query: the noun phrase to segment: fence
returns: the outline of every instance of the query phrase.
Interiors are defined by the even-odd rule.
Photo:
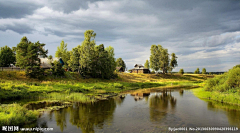
[[[22,69],[18,67],[0,67],[0,71],[25,71],[25,69]]]

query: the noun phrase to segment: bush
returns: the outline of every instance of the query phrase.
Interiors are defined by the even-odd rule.
[[[182,75],[184,74],[184,69],[180,69],[179,74],[183,74]]]
[[[194,73],[195,74],[199,74],[200,73],[199,68],[197,68]]]
[[[239,89],[240,87],[240,68],[236,67],[232,68],[234,69],[230,69],[228,73],[224,73],[224,74],[211,79],[209,79],[206,81],[206,85],[205,85],[204,89],[208,91],[214,91],[225,92],[231,89]]]
[[[52,69],[53,75],[59,76],[63,76],[65,71],[62,67],[62,64],[60,62],[56,61],[54,61],[53,65],[54,63],[54,65]]]
[[[202,70],[202,74],[206,74],[206,68],[203,68]]]

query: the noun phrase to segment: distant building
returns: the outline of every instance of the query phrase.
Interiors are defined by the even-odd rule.
[[[133,73],[150,73],[150,70],[146,68],[141,64],[135,64],[133,70],[132,68],[130,72]]]
[[[40,58],[40,63],[41,61],[40,67],[44,69],[48,69],[52,68],[52,64],[51,64],[49,59],[47,58]],[[59,58],[53,58],[52,61],[53,63],[56,59],[56,61],[59,61]]]

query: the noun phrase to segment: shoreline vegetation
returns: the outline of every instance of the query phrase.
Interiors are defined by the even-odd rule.
[[[194,93],[197,97],[205,99],[217,101],[222,103],[226,103],[240,106],[240,66],[238,65],[234,67],[227,72],[222,75],[219,75],[211,79],[206,80],[203,84],[204,85],[203,88],[201,88],[193,90]]]

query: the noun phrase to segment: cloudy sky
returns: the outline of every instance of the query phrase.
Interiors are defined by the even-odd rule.
[[[113,46],[115,50],[115,58],[121,57],[126,62],[128,69],[133,68],[134,63],[143,64],[150,56],[150,48],[152,44],[159,44],[168,49],[170,54],[174,52],[178,57],[178,67],[173,71],[178,71],[182,68],[186,71],[194,71],[198,66],[200,69],[205,68],[209,71],[226,71],[235,65],[240,63],[240,1],[236,0],[130,0],[116,1],[92,0],[88,1],[82,0],[23,0],[19,1],[15,0],[0,0],[0,47],[7,45],[11,47],[16,46],[20,41],[23,36],[27,36],[28,39],[33,42],[39,41],[46,44],[46,47],[49,51],[49,55],[54,55],[62,39],[68,44],[68,51],[82,43],[85,31],[90,29],[94,30],[97,35],[95,39],[97,44],[103,44],[106,46]]]

